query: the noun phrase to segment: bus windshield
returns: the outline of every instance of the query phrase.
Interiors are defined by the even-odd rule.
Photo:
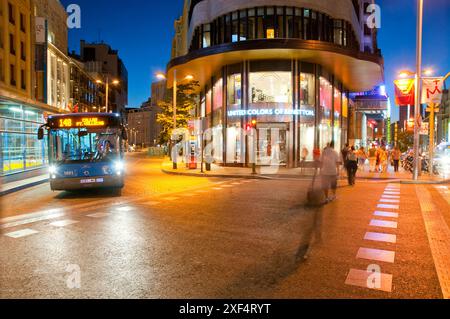
[[[51,161],[57,164],[91,162],[102,162],[116,160],[121,155],[120,128],[103,128],[99,129],[83,128],[72,128],[70,129],[55,129],[50,131],[50,139],[49,143],[50,149]]]

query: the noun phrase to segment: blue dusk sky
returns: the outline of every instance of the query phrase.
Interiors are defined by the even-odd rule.
[[[81,39],[91,42],[103,41],[111,45],[112,49],[117,49],[129,72],[129,107],[139,107],[150,95],[150,86],[156,72],[163,71],[170,57],[171,44],[174,31],[174,20],[182,14],[183,0],[152,1],[144,0],[130,0],[126,1],[116,0],[61,0],[64,6],[74,3],[80,5],[82,12],[82,28],[69,30],[69,50],[79,52],[79,43]],[[382,22],[379,32],[379,44],[385,60],[385,75],[387,91],[391,98],[394,106],[393,89],[393,81],[400,70],[407,69],[415,71],[416,19],[416,0],[380,0],[376,2],[381,6]],[[450,45],[448,40],[450,36],[450,0],[425,0],[423,66],[432,68],[436,75],[443,75],[450,71]],[[398,108],[393,107],[393,119],[397,118]]]

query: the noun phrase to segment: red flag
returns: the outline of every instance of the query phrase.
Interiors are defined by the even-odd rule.
[[[415,103],[415,80],[413,79],[400,79],[402,80],[398,80],[394,81],[395,87],[395,94],[396,104],[400,106],[414,105]]]

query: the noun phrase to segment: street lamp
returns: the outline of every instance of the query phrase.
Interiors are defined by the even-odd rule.
[[[105,83],[99,79],[99,80],[96,81],[96,83],[101,84],[105,84],[106,86],[106,105],[105,107],[106,111],[104,112],[109,113],[109,85],[116,85],[120,84],[120,81],[116,80],[113,80],[111,83],[109,77],[107,74],[106,78]]]
[[[176,130],[177,126],[177,70],[174,70],[173,77],[173,127],[174,131]],[[173,169],[177,169],[177,154],[174,153],[175,145],[175,140],[172,139],[172,155]],[[167,76],[161,72],[156,74],[156,77],[160,80],[167,80]],[[186,75],[183,80],[192,81],[195,77],[191,75]]]

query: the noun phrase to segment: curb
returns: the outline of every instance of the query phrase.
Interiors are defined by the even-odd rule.
[[[276,176],[256,175],[244,175],[222,174],[208,175],[206,174],[202,175],[199,173],[194,173],[176,172],[168,170],[162,168],[161,171],[166,174],[170,175],[195,177],[202,178],[231,178],[250,179],[273,180],[296,179],[300,180],[304,179],[309,176],[286,175],[285,177]],[[390,183],[394,183],[418,185],[440,185],[450,183],[450,180],[438,181],[412,181],[387,178],[368,178],[360,177],[356,180],[367,180]]]
[[[4,191],[0,192],[0,197],[6,196],[6,195],[14,193],[22,190],[36,186],[49,182],[49,178],[38,181],[20,186]]]

